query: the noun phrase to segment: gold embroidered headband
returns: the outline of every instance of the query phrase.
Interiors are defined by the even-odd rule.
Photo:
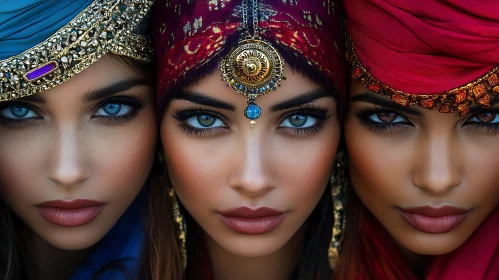
[[[150,0],[96,0],[71,21],[46,40],[16,56],[0,61],[0,101],[6,101],[39,93],[52,88],[68,80],[88,67],[108,53],[129,57],[142,62],[152,62],[153,56],[153,50],[151,41],[148,35],[141,35],[133,32],[147,15],[154,1]]]

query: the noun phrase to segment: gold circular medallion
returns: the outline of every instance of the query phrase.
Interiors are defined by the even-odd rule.
[[[284,61],[275,48],[268,43],[262,40],[252,39],[248,39],[239,42],[237,46],[222,60],[221,65],[222,76],[229,86],[236,90],[237,92],[246,96],[252,100],[259,96],[276,89],[284,78]]]

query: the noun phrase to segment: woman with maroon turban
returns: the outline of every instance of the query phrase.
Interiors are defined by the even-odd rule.
[[[351,184],[354,191],[347,205],[347,223],[340,263],[335,275],[339,279],[499,279],[499,174],[497,170],[499,159],[499,4],[495,1],[436,1],[346,0],[347,56],[351,69],[350,102],[345,122],[345,139],[348,152]]]
[[[151,217],[144,266],[145,278],[152,279],[331,279],[331,269],[328,262],[328,244],[331,257],[337,248],[333,233],[333,206],[331,190],[337,188],[335,177],[330,181],[334,160],[340,137],[340,115],[345,94],[342,11],[336,1],[271,1],[259,0],[177,1],[157,1],[154,26],[157,67],[157,101],[162,120],[161,137],[164,152],[165,184],[162,189],[152,189]],[[178,248],[167,248],[170,229],[163,226],[164,219],[174,219],[177,226]],[[177,258],[183,259],[173,277],[164,265]],[[176,202],[173,211],[163,206],[169,198]]]

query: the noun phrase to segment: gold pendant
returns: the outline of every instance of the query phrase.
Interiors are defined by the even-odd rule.
[[[260,39],[246,39],[239,42],[237,46],[231,50],[227,56],[222,61],[220,67],[222,74],[222,78],[226,81],[228,86],[232,88],[238,93],[246,96],[248,105],[245,111],[245,115],[250,121],[251,128],[253,127],[256,119],[260,117],[261,113],[261,109],[256,103],[255,99],[260,96],[276,89],[280,85],[281,81],[286,79],[284,75],[284,61],[276,49],[267,42]]]

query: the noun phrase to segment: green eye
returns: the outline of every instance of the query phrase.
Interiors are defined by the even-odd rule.
[[[210,127],[215,123],[216,119],[208,115],[198,115],[197,117],[197,121],[201,126],[206,127]]]
[[[306,123],[308,118],[307,116],[298,115],[294,115],[290,117],[289,116],[289,121],[293,126],[297,127],[301,127]]]
[[[318,120],[316,118],[309,116],[296,114],[288,117],[280,124],[280,127],[301,128],[306,128],[311,127],[317,124]]]

